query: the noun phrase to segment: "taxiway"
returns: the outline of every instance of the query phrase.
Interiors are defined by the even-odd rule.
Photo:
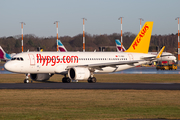
[[[130,89],[139,90],[180,90],[180,83],[27,83],[29,84],[21,83],[1,83],[0,85],[0,89],[113,89],[126,90]]]

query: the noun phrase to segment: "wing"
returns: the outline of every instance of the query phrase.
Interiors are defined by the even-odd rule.
[[[69,69],[73,67],[87,67],[93,69],[101,69],[105,67],[116,67],[116,65],[125,65],[126,64],[134,66],[134,63],[137,63],[145,60],[136,60],[134,61],[122,61],[116,62],[102,63],[90,64],[80,65],[72,66],[68,66],[67,69]]]

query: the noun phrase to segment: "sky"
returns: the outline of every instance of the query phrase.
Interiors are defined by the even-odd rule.
[[[178,31],[178,21],[174,19],[180,16],[180,10],[179,8],[180,4],[180,0],[27,0],[0,0],[0,37],[6,37],[18,35],[21,35],[21,26],[20,22],[23,22],[27,25],[24,25],[24,34],[33,34],[39,37],[45,37],[56,36],[56,25],[52,23],[59,20],[58,29],[58,37],[68,36],[72,37],[83,33],[83,19],[81,18],[86,18],[85,25],[85,32],[92,35],[97,35],[119,33],[121,32],[121,25],[120,20],[118,20],[119,17],[123,17],[122,22],[123,33],[126,32],[130,32],[138,35],[140,28],[140,22],[139,18],[143,18],[142,25],[147,21],[153,21],[154,23],[152,34],[162,35],[169,34],[176,34]]]

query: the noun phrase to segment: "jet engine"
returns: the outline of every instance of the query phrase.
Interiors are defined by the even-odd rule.
[[[49,78],[54,74],[44,73],[39,73],[37,74],[30,74],[30,78],[35,81],[45,81],[49,80]]]
[[[75,80],[87,80],[90,76],[90,72],[88,68],[82,67],[72,67],[74,68],[70,68],[68,72],[68,75],[70,79]]]

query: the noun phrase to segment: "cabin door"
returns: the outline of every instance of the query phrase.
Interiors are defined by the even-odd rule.
[[[30,62],[30,66],[34,66],[35,64],[35,56],[32,54],[28,54]]]
[[[131,61],[135,60],[134,59],[132,54],[128,54],[130,62]]]

